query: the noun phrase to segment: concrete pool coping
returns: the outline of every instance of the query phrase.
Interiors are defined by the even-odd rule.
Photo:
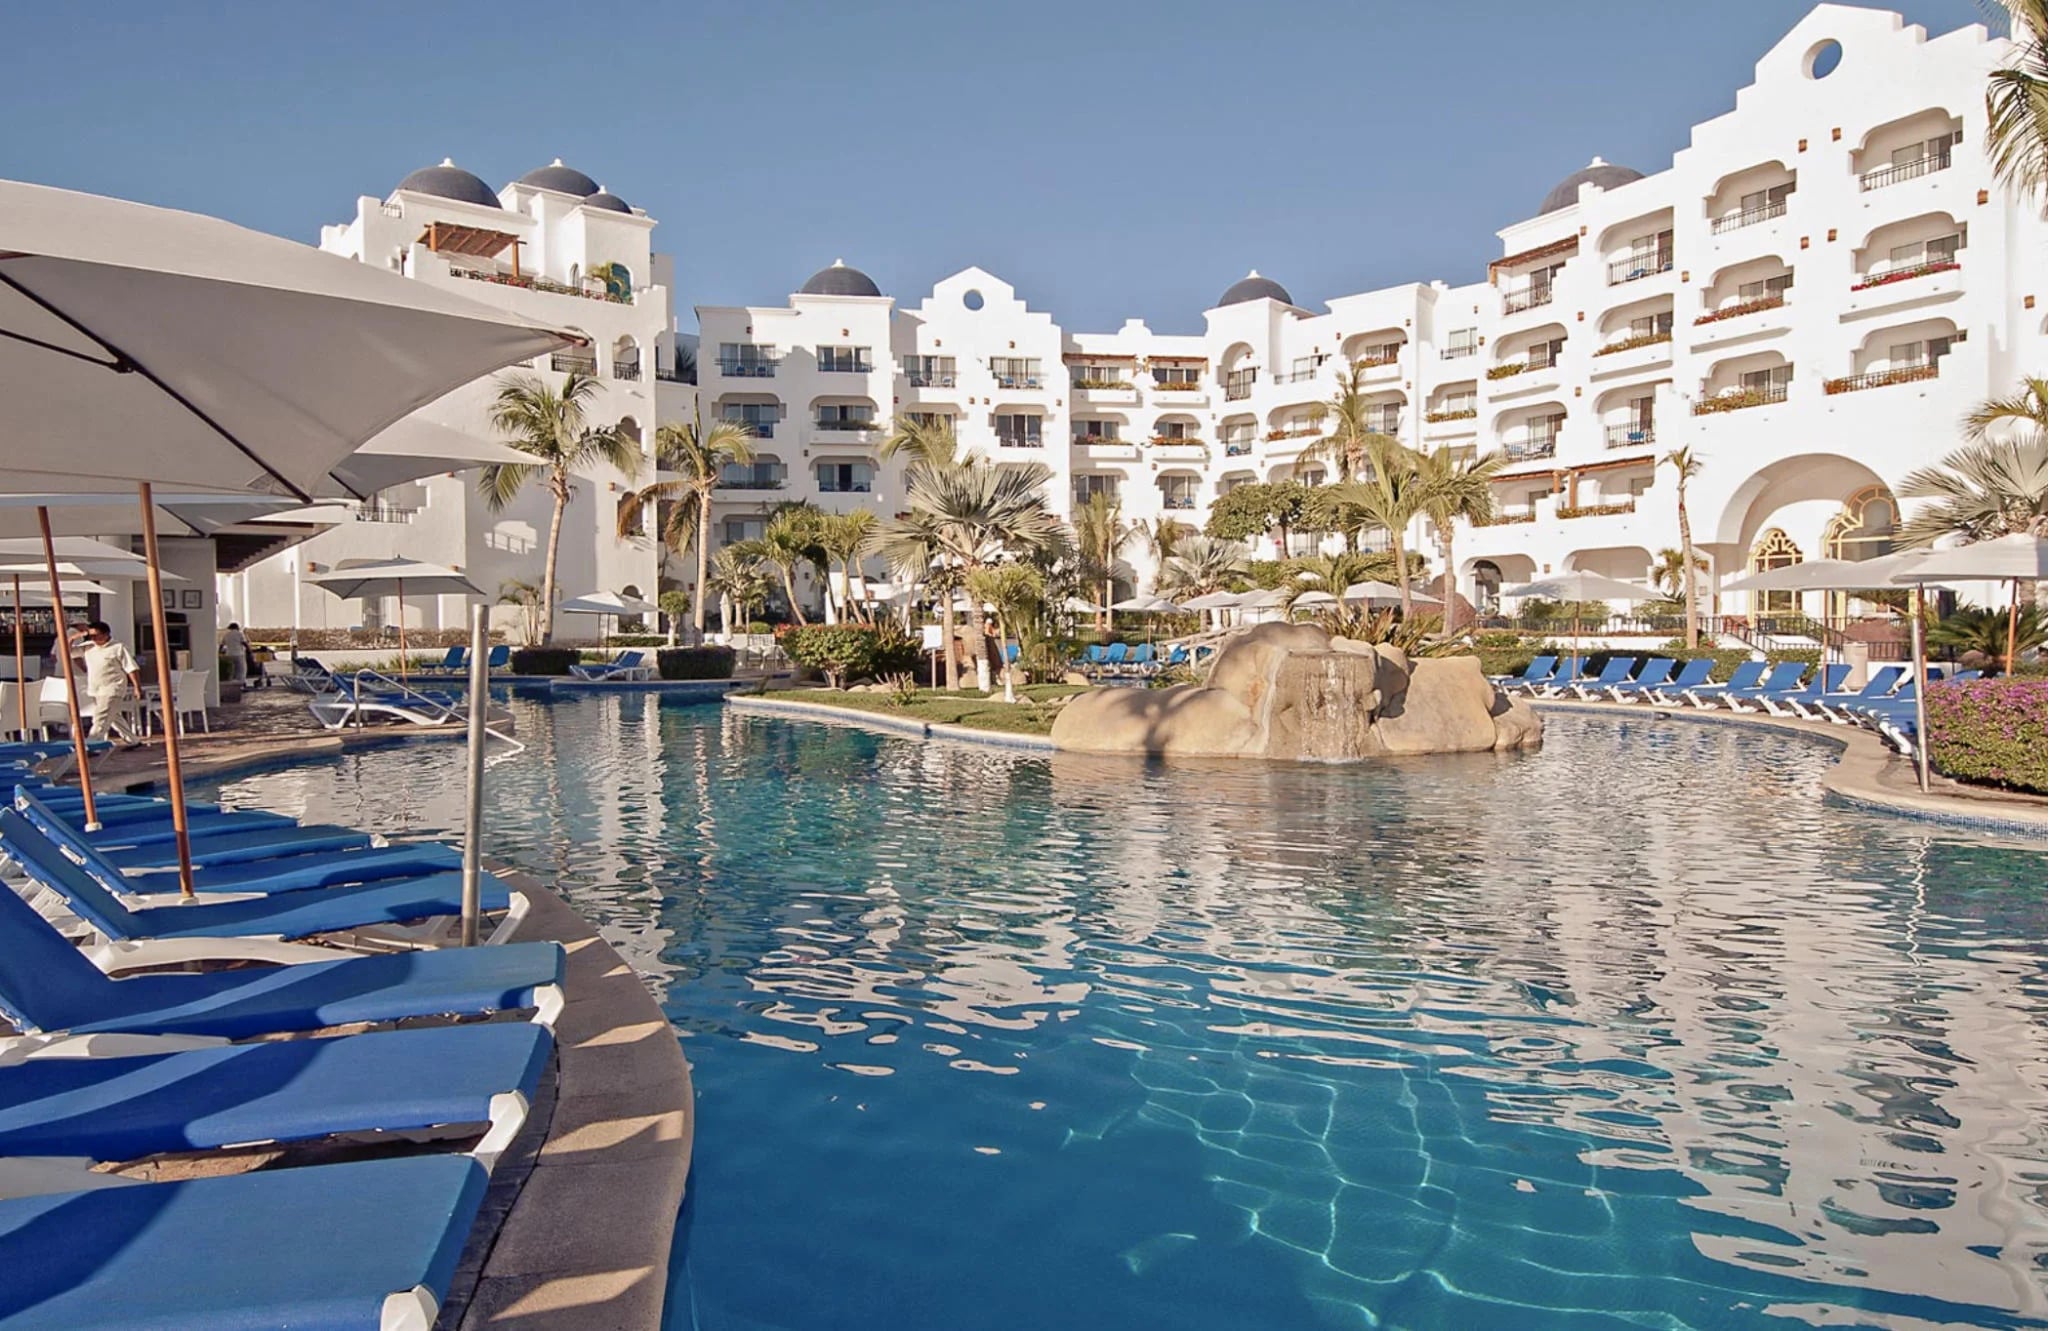
[[[1617,718],[1769,729],[1835,747],[1838,760],[1821,779],[1827,797],[1839,803],[1878,812],[1955,826],[2048,839],[2048,800],[1984,787],[1969,786],[1935,775],[1930,792],[1920,793],[1913,765],[1875,734],[1863,728],[1757,713],[1558,699],[1532,699],[1538,710]]]
[[[724,705],[730,710],[748,714],[791,717],[844,724],[914,738],[943,739],[1032,752],[1054,752],[1055,746],[1049,737],[995,731],[835,706],[825,703],[728,695]]]

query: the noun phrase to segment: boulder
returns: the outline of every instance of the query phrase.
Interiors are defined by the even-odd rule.
[[[1102,688],[1074,696],[1054,721],[1050,737],[1061,750],[1092,753],[1267,758],[1310,761],[1355,761],[1378,756],[1532,748],[1541,743],[1541,720],[1524,702],[1508,699],[1485,678],[1475,657],[1411,659],[1397,647],[1332,637],[1310,625],[1265,624],[1238,635],[1218,654],[1205,683],[1161,689]]]

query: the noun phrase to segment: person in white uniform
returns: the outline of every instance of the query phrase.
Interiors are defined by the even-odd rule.
[[[86,695],[92,700],[94,711],[92,739],[116,739],[125,748],[137,747],[140,737],[130,711],[139,695],[141,683],[138,664],[127,646],[114,640],[109,626],[104,621],[92,621],[70,644],[83,658],[86,669]]]

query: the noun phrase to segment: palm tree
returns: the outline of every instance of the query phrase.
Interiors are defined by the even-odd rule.
[[[1323,434],[1303,449],[1297,465],[1314,460],[1327,460],[1335,466],[1339,483],[1352,481],[1371,454],[1377,440],[1392,441],[1379,430],[1374,409],[1363,386],[1365,365],[1353,365],[1330,402],[1317,404],[1309,413],[1310,422],[1319,427],[1328,426]]]
[[[1324,593],[1341,601],[1345,590],[1356,583],[1387,574],[1394,568],[1390,555],[1343,551],[1328,555],[1318,554],[1298,557],[1287,562],[1289,576],[1281,586],[1286,598],[1285,607],[1291,611],[1302,596],[1314,592]]]
[[[1944,648],[1957,655],[1972,652],[1991,658],[2000,670],[2009,672],[2013,661],[2018,655],[2043,644],[2044,638],[2044,618],[2034,606],[2010,609],[1986,608],[1965,604],[1957,607],[1951,614],[1928,627],[1925,641],[1931,646]]]
[[[1182,539],[1173,554],[1163,563],[1156,585],[1161,594],[1191,598],[1223,590],[1245,572],[1244,548],[1240,543],[1196,534]]]
[[[1082,579],[1101,591],[1098,628],[1106,632],[1110,626],[1110,604],[1115,600],[1114,587],[1121,549],[1130,538],[1131,530],[1121,519],[1119,503],[1114,497],[1099,491],[1090,495],[1088,502],[1075,511],[1073,523]]]
[[[1196,534],[1194,527],[1169,516],[1162,516],[1149,523],[1137,523],[1137,531],[1152,558],[1155,570],[1155,588],[1157,583],[1157,570],[1162,570],[1168,561],[1175,556],[1182,541]]]
[[[1970,444],[1944,458],[1937,466],[1918,470],[1905,477],[1899,489],[1900,497],[1932,499],[1901,526],[1900,537],[1906,546],[1926,546],[1943,535],[1957,534],[1972,542],[2020,532],[2048,537],[2048,378],[2025,379],[2021,391],[2007,398],[1988,400],[1964,418]]]
[[[949,563],[942,552],[937,520],[931,514],[914,510],[903,517],[879,524],[872,546],[887,561],[897,576],[914,586],[922,583],[939,604],[947,691],[958,691],[958,662],[953,649],[955,630],[953,598],[959,582],[958,570]]]
[[[1356,508],[1367,526],[1383,529],[1388,533],[1404,621],[1413,610],[1405,542],[1408,530],[1416,517],[1424,513],[1431,496],[1430,482],[1420,468],[1416,454],[1387,436],[1374,434],[1366,441],[1363,462],[1366,479],[1329,487],[1333,501]]]
[[[573,494],[574,471],[606,462],[631,480],[640,462],[637,447],[614,426],[596,427],[587,424],[587,414],[600,389],[600,380],[578,371],[569,371],[558,391],[532,374],[514,374],[502,379],[491,410],[492,426],[507,436],[509,447],[537,458],[533,464],[497,463],[483,467],[478,483],[488,508],[496,513],[509,505],[530,480],[543,478],[552,496],[553,508],[545,559],[538,627],[542,643],[551,640],[559,547],[564,516]]]
[[[915,529],[935,543],[934,563],[942,560],[966,574],[1002,562],[1008,557],[1060,546],[1065,528],[1046,505],[1045,488],[1054,473],[1041,463],[998,467],[976,460],[950,463],[914,462],[908,470],[906,495],[912,514],[926,514],[927,521]],[[971,599],[969,608],[978,687],[985,693],[991,688],[985,613],[981,601]]]
[[[977,605],[985,603],[993,606],[997,614],[1000,639],[1014,634],[1018,637],[1021,657],[1023,623],[1038,613],[1044,598],[1045,586],[1039,571],[1027,565],[1010,564],[976,569],[968,574],[966,584],[969,595]],[[1010,661],[1005,647],[1002,673],[1005,702],[1016,702],[1015,683],[1016,665]]]
[[[693,539],[697,550],[697,587],[707,585],[713,495],[727,463],[747,463],[753,460],[751,427],[740,421],[716,420],[707,427],[699,407],[691,422],[663,424],[656,432],[655,454],[659,468],[676,474],[674,478],[630,492],[620,504],[617,533],[623,538],[639,530],[645,506],[669,501],[673,504],[661,536],[665,546],[680,555]],[[705,630],[707,596],[695,596],[692,614],[696,637],[701,640]]]
[[[1681,539],[1681,554],[1684,567],[1695,568],[1705,566],[1694,546],[1687,502],[1688,484],[1703,468],[1703,459],[1694,453],[1690,445],[1668,452],[1661,460],[1676,473],[1677,514]],[[1698,588],[1696,577],[1683,580],[1687,650],[1697,649],[1699,642]]]
[[[2010,63],[1992,72],[1986,94],[1986,140],[1993,167],[2000,180],[2016,191],[2036,191],[2048,180],[2048,0],[2000,0],[2010,15],[2015,54]]]
[[[1478,457],[1469,456],[1444,445],[1430,452],[1418,454],[1417,464],[1428,493],[1422,510],[1434,526],[1444,570],[1441,585],[1443,604],[1443,632],[1447,636],[1456,631],[1457,598],[1454,541],[1457,522],[1479,523],[1491,518],[1496,510],[1491,481],[1509,463],[1505,453],[1497,451]]]
[[[784,510],[768,520],[761,537],[740,543],[749,556],[775,569],[792,616],[799,627],[808,624],[797,594],[795,577],[797,569],[810,559],[814,544],[805,516],[799,511]]]
[[[828,583],[830,562],[837,561],[840,566],[838,583],[828,584],[828,593],[835,596],[847,618],[863,618],[854,608],[852,581],[859,560],[873,543],[879,523],[877,515],[870,509],[860,508],[844,514],[822,514],[816,521],[818,543],[828,558]]]
[[[1649,573],[1650,584],[1664,591],[1670,600],[1682,599],[1687,567],[1683,551],[1676,548],[1666,548],[1658,551]],[[1695,576],[1706,568],[1705,559],[1696,559],[1693,565]]]
[[[730,635],[732,626],[726,607],[735,607],[742,622],[751,621],[751,609],[766,602],[770,587],[769,580],[756,556],[747,548],[749,543],[743,542],[721,548],[714,557],[706,586],[708,594],[718,595],[721,607],[721,632]]]
[[[950,417],[940,416],[930,420],[920,420],[905,415],[892,419],[889,432],[878,447],[879,456],[885,461],[901,454],[908,454],[911,461],[935,464],[949,464],[961,461],[957,437]]]
[[[537,641],[539,634],[539,609],[545,603],[541,587],[528,581],[513,579],[501,583],[497,599],[497,604],[517,606],[521,613],[525,640],[529,642]]]

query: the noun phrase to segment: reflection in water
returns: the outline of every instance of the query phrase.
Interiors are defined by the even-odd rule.
[[[529,753],[492,771],[492,850],[559,883],[660,993],[695,1065],[701,1104],[683,1307],[701,1328],[1040,1327],[2039,1325],[2048,1314],[2048,1172],[2041,1125],[2048,1060],[2040,856],[1822,805],[1814,788],[1827,754],[1779,736],[1611,719],[1555,718],[1544,754],[1420,760],[1361,769],[1175,764],[1017,755],[614,697],[518,708]],[[459,752],[421,744],[231,783],[225,797],[406,835],[443,834],[460,823]]]

